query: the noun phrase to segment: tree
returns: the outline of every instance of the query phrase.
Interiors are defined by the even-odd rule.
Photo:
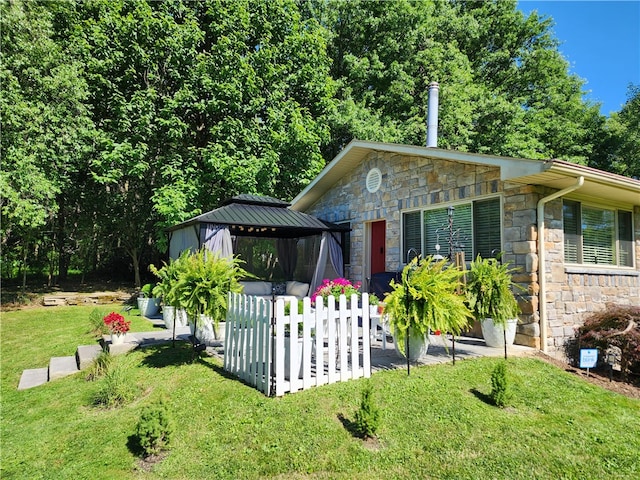
[[[135,0],[120,3],[98,0],[73,4],[58,23],[66,39],[85,65],[93,120],[99,130],[96,153],[90,162],[91,176],[111,214],[101,225],[101,238],[112,238],[128,252],[134,267],[136,285],[140,284],[140,262],[155,242],[164,240],[161,228],[214,207],[236,193],[256,193],[290,198],[314,178],[324,164],[319,145],[328,138],[328,130],[321,121],[332,105],[332,86],[322,30],[312,19],[303,23],[293,2],[189,2],[178,0],[166,2]]]
[[[0,205],[2,213],[2,245],[10,247],[8,253],[3,247],[3,261],[8,260],[19,249],[22,253],[20,258],[24,286],[26,282],[27,260],[36,257],[37,246],[43,246],[42,250],[55,249],[59,260],[66,250],[63,211],[76,202],[72,190],[78,183],[83,163],[89,154],[93,130],[86,104],[87,86],[82,77],[82,68],[55,39],[51,12],[36,2],[3,2],[0,6],[0,19],[2,27],[2,42],[0,80],[3,86],[3,94],[0,99],[0,113],[2,117],[2,150],[3,154],[1,184],[3,195]],[[47,248],[44,244],[46,236],[52,244]]]
[[[333,61],[332,74],[338,82],[338,109],[331,119],[332,141],[325,154],[330,158],[352,138],[416,144],[424,144],[428,84],[433,81],[440,82],[439,146],[492,154],[541,158],[559,157],[572,161],[585,162],[592,146],[592,128],[599,114],[596,107],[582,101],[582,80],[568,73],[568,65],[557,50],[558,43],[551,33],[552,19],[541,19],[535,12],[526,18],[516,7],[516,0],[488,1],[412,2],[404,0],[389,2],[331,1],[306,2],[304,13],[321,21],[331,32],[329,52]]]
[[[615,112],[606,120],[605,135],[601,137],[602,141],[599,149],[595,151],[590,162],[591,166],[623,175],[640,178],[640,86],[630,85],[628,89],[628,98],[620,112]]]

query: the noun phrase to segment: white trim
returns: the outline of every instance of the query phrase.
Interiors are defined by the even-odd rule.
[[[631,178],[560,160],[538,160],[471,153],[430,147],[424,147],[398,144],[353,140],[331,161],[309,185],[292,200],[290,209],[305,211],[323,196],[333,185],[356,167],[371,153],[378,152],[393,154],[401,156],[428,158],[456,162],[500,167],[500,180],[525,184],[545,186],[550,188],[563,189],[571,186],[575,178],[581,176],[585,178],[584,191],[593,196],[604,198],[615,198],[640,206],[640,181]]]
[[[546,296],[546,274],[545,221],[544,213],[546,204],[553,200],[568,194],[580,188],[584,185],[584,177],[581,176],[576,178],[574,184],[564,189],[542,198],[538,201],[537,208],[538,238],[538,242],[537,246],[538,252],[538,272],[539,290],[538,294],[539,302],[539,312],[540,338],[541,348],[544,353],[548,352],[547,339]]]

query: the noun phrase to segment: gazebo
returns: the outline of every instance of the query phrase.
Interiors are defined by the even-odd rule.
[[[286,280],[293,280],[298,260],[298,244],[301,239],[312,237],[320,238],[320,242],[312,278],[301,279],[310,283],[310,292],[314,291],[322,281],[325,271],[329,266],[341,278],[344,274],[344,265],[342,249],[343,234],[349,231],[349,226],[333,224],[304,213],[289,209],[290,203],[270,197],[243,194],[225,201],[221,207],[190,219],[167,229],[169,237],[169,250],[170,258],[176,258],[185,250],[195,251],[203,247],[227,257],[237,254],[236,249],[239,237],[274,238],[277,254],[277,261],[282,269]]]

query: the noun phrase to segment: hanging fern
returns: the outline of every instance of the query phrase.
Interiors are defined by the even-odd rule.
[[[430,330],[448,332],[459,336],[467,326],[472,315],[467,306],[464,295],[458,293],[463,272],[448,264],[446,260],[436,261],[429,257],[423,260],[415,259],[403,269],[401,283],[391,282],[392,290],[385,299],[385,313],[389,314],[391,328],[396,338],[399,349],[403,354],[407,334],[425,337]]]

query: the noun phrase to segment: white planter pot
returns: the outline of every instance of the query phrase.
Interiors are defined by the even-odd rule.
[[[496,326],[491,318],[487,318],[481,321],[481,326],[483,337],[487,346],[495,348],[504,347],[505,345],[505,332],[506,330],[506,346],[513,345],[516,333],[517,319],[508,320],[506,327],[504,330],[501,326]]]
[[[219,322],[218,326],[214,329],[212,318],[201,314],[196,326],[195,336],[200,342],[209,346],[214,346],[224,339],[225,327],[225,322]],[[190,330],[192,335],[194,334],[194,326],[193,322],[189,321]]]
[[[111,337],[111,344],[114,345],[119,345],[124,343],[125,338],[126,334],[113,334],[112,332]]]
[[[141,316],[148,317],[155,316],[158,312],[160,305],[160,298],[154,298],[138,297],[138,308],[140,312]]]
[[[174,320],[176,323],[176,327],[182,327],[186,326],[188,322],[187,319],[186,311],[180,308],[176,309],[175,307],[169,306],[163,306],[162,309],[163,318],[165,325],[167,329],[173,329]]]
[[[422,337],[418,335],[411,335],[409,338],[409,360],[414,362],[421,358],[422,356],[426,355],[429,343],[428,337]],[[406,354],[401,353],[398,344],[397,340],[394,334],[394,346],[396,351],[399,356],[406,358]],[[406,351],[406,343],[402,346]]]
[[[182,327],[184,327],[188,325],[188,317],[186,312],[187,311],[182,308],[178,308],[176,311],[177,319],[177,326]]]
[[[168,330],[172,330],[174,325],[175,317],[175,313],[176,311],[175,307],[169,306],[162,306],[162,313],[165,326]]]

